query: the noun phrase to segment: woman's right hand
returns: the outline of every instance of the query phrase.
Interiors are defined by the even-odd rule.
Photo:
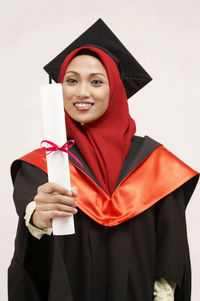
[[[46,183],[38,187],[37,194],[34,198],[34,200],[36,203],[36,208],[32,216],[32,222],[36,227],[41,229],[48,228],[52,228],[52,219],[55,217],[67,217],[77,213],[79,211],[74,207],[78,207],[78,203],[74,200],[78,195],[78,190],[75,186],[71,188],[71,190],[66,189],[66,188],[55,183]]]

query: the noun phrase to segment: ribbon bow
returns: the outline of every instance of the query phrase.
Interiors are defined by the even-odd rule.
[[[56,144],[50,141],[46,140],[42,140],[41,145],[42,148],[42,143],[46,142],[47,143],[52,146],[50,147],[46,147],[46,155],[48,155],[53,152],[59,150],[67,153],[71,156],[79,163],[82,168],[83,166],[79,159],[68,150],[68,148],[71,148],[75,143],[75,141],[73,140],[69,140],[61,147],[60,147]],[[45,156],[43,155],[42,155],[40,156]]]

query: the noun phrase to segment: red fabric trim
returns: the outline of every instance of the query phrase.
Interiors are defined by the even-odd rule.
[[[161,145],[155,150],[135,169],[124,179],[113,193],[111,197],[106,194],[94,181],[81,170],[75,166],[70,162],[71,185],[79,187],[79,195],[77,199],[80,209],[95,221],[100,224],[106,226],[115,226],[143,212],[157,202],[162,198],[176,189],[193,177],[198,174],[198,173],[188,166],[178,158]],[[40,157],[39,154],[44,153],[44,149],[38,149],[30,153],[20,159],[36,166],[47,172],[46,161],[46,157]]]

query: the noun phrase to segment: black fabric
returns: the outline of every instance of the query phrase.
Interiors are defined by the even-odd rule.
[[[166,196],[153,206],[135,217],[119,225],[112,227],[105,227],[95,222],[79,209],[74,218],[76,234],[64,236],[44,236],[40,241],[31,236],[24,222],[24,211],[26,206],[35,196],[37,187],[47,181],[47,176],[42,170],[27,163],[18,161],[12,168],[14,185],[14,200],[19,217],[19,221],[15,245],[15,252],[8,273],[9,301],[45,301],[126,301],[148,301],[153,300],[153,285],[156,277],[162,276],[166,279],[177,283],[175,301],[190,301],[190,263],[185,216],[185,208],[197,183],[199,175],[196,176],[170,194]],[[131,164],[131,157],[128,162]]]
[[[130,97],[142,88],[153,79],[150,76],[143,68],[126,48],[103,21],[102,19],[98,19],[94,24],[81,35],[44,67],[45,70],[55,82],[57,82],[61,66],[65,58],[69,54],[74,50],[82,46],[92,46],[100,48],[109,54],[115,61],[118,67],[126,92],[128,98]]]
[[[142,162],[161,144],[154,140],[148,136],[144,136],[144,138],[139,136],[135,135],[132,140],[130,149],[124,161],[124,163],[122,167],[116,187],[122,182],[124,178]]]

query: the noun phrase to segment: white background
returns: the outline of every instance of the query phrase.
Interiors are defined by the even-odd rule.
[[[129,103],[131,114],[136,122],[138,135],[148,135],[161,143],[186,163],[196,170],[200,171],[200,123],[199,119],[200,111],[200,78],[199,74],[200,60],[200,2],[196,0],[170,0],[166,1],[156,0],[91,1],[43,0],[11,0],[1,1],[0,14],[0,32],[1,52],[0,59],[1,127],[1,186],[0,237],[0,300],[7,301],[7,269],[13,254],[14,244],[17,222],[17,217],[12,199],[12,186],[9,171],[10,165],[13,160],[40,146],[40,142],[42,138],[42,124],[39,91],[39,86],[48,82],[48,77],[41,68],[47,63],[100,17],[101,17],[126,46],[149,73],[153,77],[153,81],[135,95]],[[200,297],[199,287],[200,279],[200,271],[199,198],[200,190],[199,183],[187,208],[187,222],[192,264],[193,284],[192,300],[198,301]]]

